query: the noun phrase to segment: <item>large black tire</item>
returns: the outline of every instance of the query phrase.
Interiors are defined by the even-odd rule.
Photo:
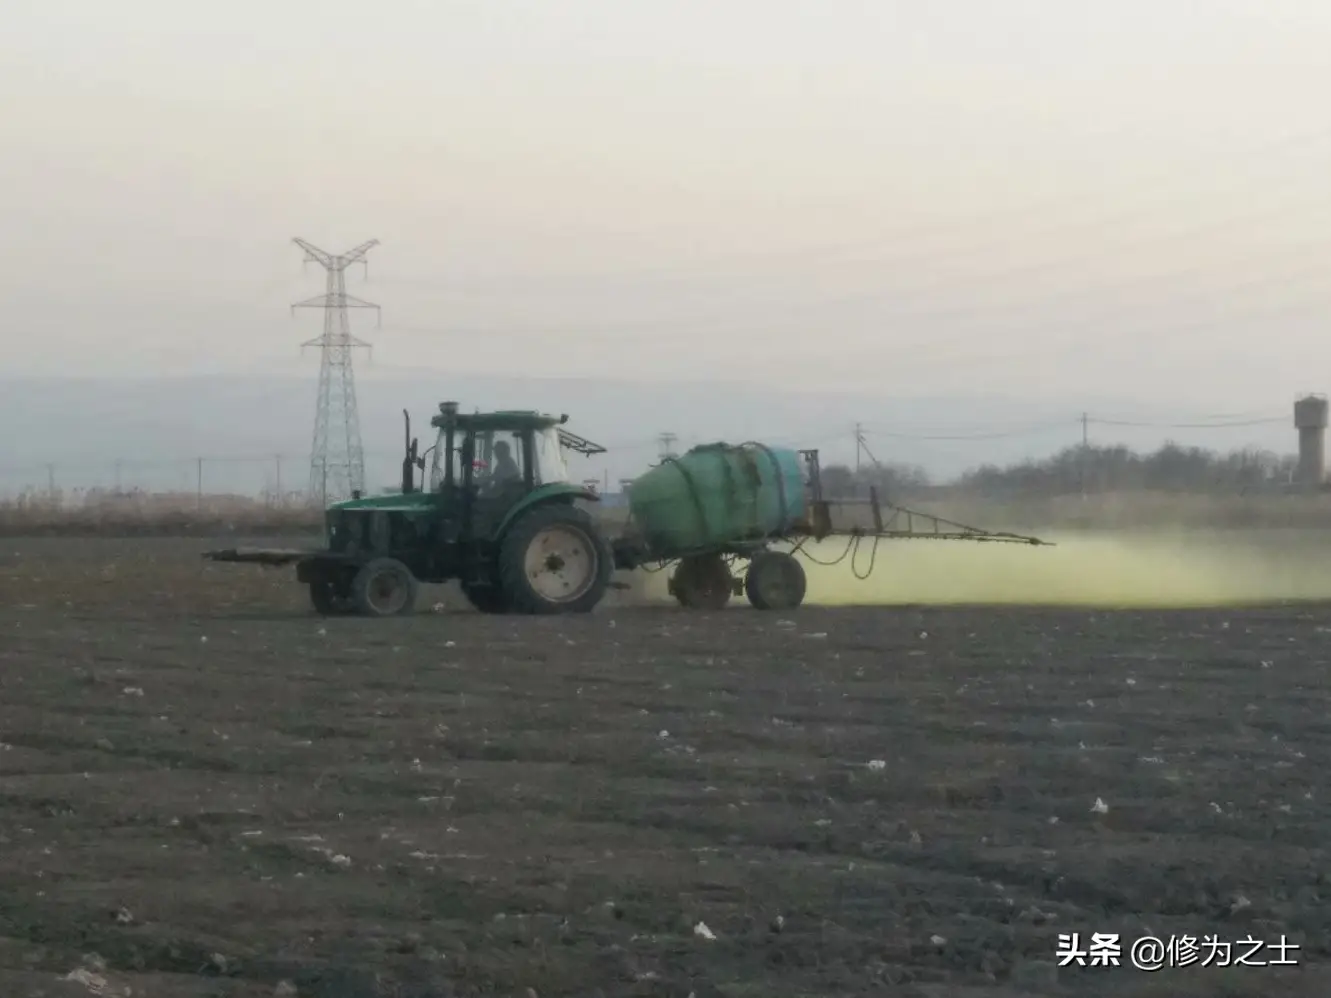
[[[349,586],[344,581],[325,578],[309,582],[309,592],[312,604],[316,612],[324,616],[345,616],[356,612],[356,607],[350,596]]]
[[[502,588],[497,585],[484,586],[467,583],[461,583],[460,588],[464,596],[477,612],[488,614],[503,614],[508,612],[509,608],[507,599]]]
[[[410,614],[414,609],[418,598],[419,585],[410,569],[400,561],[390,558],[377,558],[365,564],[356,574],[351,585],[351,596],[357,612],[363,616],[382,617]]]
[[[793,555],[784,552],[762,551],[751,557],[745,581],[745,591],[751,605],[760,610],[781,610],[794,609],[803,603],[807,589],[807,578],[803,567]]]
[[[534,615],[591,612],[606,594],[614,568],[612,550],[589,515],[573,506],[563,504],[539,507],[523,515],[507,531],[500,542],[497,577],[509,612]]]
[[[720,555],[694,555],[681,559],[671,580],[671,590],[677,601],[683,606],[690,609],[719,610],[725,608],[732,596],[733,578],[728,567]]]

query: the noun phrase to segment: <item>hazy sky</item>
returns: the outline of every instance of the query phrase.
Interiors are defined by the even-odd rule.
[[[1285,409],[1296,391],[1331,389],[1331,58],[1331,4],[1323,0],[526,0],[234,0],[213,6],[157,0],[7,0],[0,38],[0,294],[8,374],[315,370],[296,345],[319,332],[317,312],[291,319],[286,304],[322,290],[317,267],[303,273],[294,235],[336,252],[374,236],[368,282],[354,272],[350,290],[383,305],[383,329],[357,315],[378,368],[688,379],[714,368],[728,378],[913,392],[1176,395],[1186,410]]]

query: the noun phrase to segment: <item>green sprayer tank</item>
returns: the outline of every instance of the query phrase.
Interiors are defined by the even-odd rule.
[[[635,480],[628,489],[631,518],[655,557],[669,558],[783,534],[806,514],[807,499],[800,456],[794,451],[752,443],[736,446],[719,443],[695,447],[682,456],[668,459]]]

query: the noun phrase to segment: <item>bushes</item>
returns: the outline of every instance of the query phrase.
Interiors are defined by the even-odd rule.
[[[272,499],[262,500],[239,496],[107,491],[82,493],[69,500],[59,494],[27,493],[12,500],[0,501],[0,536],[217,536],[229,534],[256,536],[317,532],[322,529],[323,516],[321,510],[303,503]]]

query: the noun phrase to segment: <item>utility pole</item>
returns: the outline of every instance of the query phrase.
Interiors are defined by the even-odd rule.
[[[203,466],[204,462],[201,456],[196,459],[196,510],[201,511],[202,507],[203,489]]]
[[[279,454],[274,456],[275,460],[276,479],[275,480],[275,491],[278,503],[281,504],[283,495],[282,488],[282,455]]]
[[[659,451],[659,455],[662,461],[676,456],[674,446],[678,438],[677,435],[671,432],[663,432],[658,437]]]
[[[1089,434],[1088,430],[1089,420],[1088,412],[1083,411],[1080,421],[1081,422],[1082,438],[1080,457],[1078,464],[1080,490],[1082,498],[1086,498],[1087,467],[1089,456]]]
[[[861,428],[861,424],[856,424],[856,471],[858,472],[860,468],[860,458],[861,454],[867,457],[874,466],[881,471],[882,466],[867,444],[867,439]]]
[[[348,309],[357,308],[380,310],[378,305],[346,294],[345,271],[350,264],[361,262],[379,240],[369,240],[340,255],[332,255],[297,237],[294,242],[306,252],[305,262],[318,262],[326,271],[325,294],[293,304],[292,309],[301,308],[319,308],[325,311],[323,335],[302,344],[302,348],[316,346],[320,348],[321,360],[310,470],[310,498],[321,506],[364,490],[364,459],[357,407],[352,357],[356,348],[369,349],[371,345],[351,334]]]

